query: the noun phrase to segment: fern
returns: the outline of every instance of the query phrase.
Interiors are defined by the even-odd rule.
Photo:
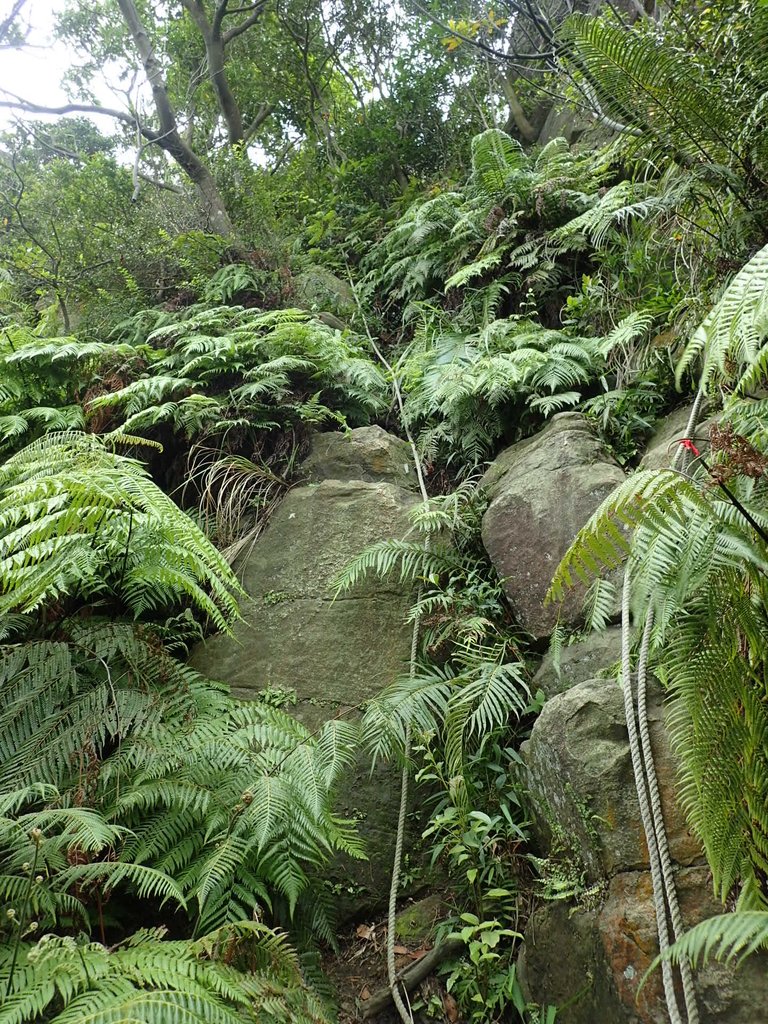
[[[731,155],[737,130],[735,105],[725,101],[721,83],[700,66],[691,69],[689,60],[669,47],[660,47],[651,32],[634,31],[628,32],[605,19],[574,15],[566,22],[561,34],[562,43],[561,58],[568,63],[576,75],[581,74],[595,92],[602,110],[616,121],[654,136],[663,144],[673,143],[692,156],[704,156],[714,163],[725,163]]]
[[[47,435],[8,460],[0,469],[0,612],[29,611],[70,594],[115,595],[136,615],[171,604],[183,598],[208,615],[219,629],[227,629],[236,616],[239,587],[225,561],[182,511],[151,482],[139,462],[114,453],[93,435],[68,433]]]
[[[491,322],[476,334],[426,332],[412,348],[404,367],[406,386],[405,412],[411,428],[419,431],[419,445],[432,461],[439,457],[462,464],[464,474],[487,458],[512,421],[520,434],[559,409],[572,407],[582,400],[581,387],[585,387],[602,366],[599,342],[545,329],[536,323],[516,318]]]
[[[217,931],[196,942],[163,941],[162,931],[143,931],[111,950],[102,945],[46,935],[35,946],[26,945],[12,975],[7,950],[0,952],[0,985],[7,987],[7,996],[0,1011],[2,1024],[24,1024],[43,1017],[55,1024],[99,1024],[119,1020],[180,1024],[200,1019],[216,1024],[265,1021],[269,1024],[324,1024],[328,1019],[324,1008],[304,984],[295,957],[280,936],[251,922]],[[261,968],[247,972],[228,965],[233,956],[259,963]]]
[[[700,465],[687,477],[672,471],[638,471],[606,499],[579,534],[557,569],[550,593],[555,600],[578,579],[588,580],[628,559],[635,607],[654,610],[656,623],[653,640],[657,670],[670,693],[670,728],[682,765],[681,798],[693,828],[703,844],[712,871],[715,891],[724,901],[735,886],[742,885],[746,908],[765,908],[764,878],[768,864],[768,764],[764,746],[768,727],[764,700],[765,680],[768,676],[766,618],[766,523],[765,458],[756,446],[764,435],[760,415],[750,414],[749,403],[734,397],[726,411],[749,432],[743,437],[726,427],[716,440],[709,470]],[[704,384],[747,376],[761,387],[764,381],[756,324],[761,323],[765,287],[762,251],[732,283],[693,337],[682,359],[685,368],[702,352]]]
[[[756,386],[765,373],[765,353],[762,348],[768,329],[768,246],[764,246],[742,269],[729,284],[719,301],[693,334],[686,346],[677,367],[678,382],[702,355],[701,383],[704,388],[710,386],[716,377],[736,381],[736,392],[741,394]]]
[[[357,730],[341,722],[328,722],[315,737],[288,715],[260,704],[243,705],[158,650],[156,640],[144,642],[127,625],[83,629],[79,644],[32,643],[6,652],[4,690],[11,700],[0,721],[4,784],[25,788],[0,792],[0,810],[17,817],[7,825],[20,844],[8,846],[14,867],[34,860],[30,829],[40,827],[45,835],[40,862],[56,869],[57,892],[66,893],[74,886],[130,887],[142,899],[152,894],[188,905],[199,932],[273,909],[277,897],[285,900],[289,916],[334,849],[359,858],[363,851],[351,825],[333,814],[334,792],[355,755]],[[57,851],[70,847],[94,854],[69,866]],[[88,799],[99,811],[68,809],[67,801]],[[0,827],[0,875],[7,839]],[[58,788],[36,784],[39,777],[56,778]],[[59,841],[51,828],[59,821],[66,825]]]
[[[701,966],[712,958],[727,962],[741,963],[747,956],[768,946],[768,911],[737,911],[720,915],[701,922],[692,928],[668,949],[663,958],[679,963],[686,959],[695,967]],[[662,960],[660,956],[652,965],[652,970]]]

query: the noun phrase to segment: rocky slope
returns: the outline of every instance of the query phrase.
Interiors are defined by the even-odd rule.
[[[538,851],[553,871],[570,872],[570,900],[543,901],[529,921],[518,966],[533,1001],[558,1004],[561,1024],[661,1024],[668,1019],[658,971],[641,990],[640,983],[657,950],[647,850],[632,775],[622,695],[616,676],[621,631],[614,626],[564,649],[559,659],[546,655],[533,683],[548,698],[523,751]],[[408,654],[411,628],[404,622],[410,596],[399,587],[371,581],[335,599],[329,583],[350,558],[378,539],[406,537],[410,526],[408,513],[417,500],[407,445],[377,427],[317,435],[302,471],[303,481],[290,491],[240,568],[249,599],[234,638],[213,637],[193,656],[197,668],[228,681],[244,700],[265,689],[295,695],[297,715],[310,724],[352,710],[402,673]],[[502,452],[482,479],[492,498],[483,522],[483,540],[523,628],[544,648],[555,624],[576,625],[583,594],[571,594],[561,608],[542,604],[554,570],[579,528],[624,476],[577,413],[557,415],[541,433]],[[387,768],[370,777],[363,757],[348,785],[343,810],[358,817],[370,848],[370,861],[352,876],[346,866],[335,878],[357,911],[381,901],[387,889],[397,798],[397,776]],[[649,723],[683,916],[688,925],[723,910],[713,898],[706,863],[675,798],[676,767],[666,728],[663,695],[658,687],[650,694]],[[766,959],[752,958],[739,974],[717,965],[698,974],[696,985],[702,1024],[755,1024],[768,1004]],[[684,429],[686,411],[678,412],[659,428],[643,464],[661,467]]]

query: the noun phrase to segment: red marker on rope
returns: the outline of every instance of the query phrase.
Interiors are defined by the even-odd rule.
[[[716,480],[717,484],[726,496],[758,534],[762,538],[764,542],[768,543],[768,536],[762,527],[756,522],[754,518],[738,499],[721,480]],[[712,472],[708,464],[701,456],[700,452],[691,439],[686,438],[679,441],[678,443],[692,453],[695,457],[700,458],[702,467],[712,476]]]

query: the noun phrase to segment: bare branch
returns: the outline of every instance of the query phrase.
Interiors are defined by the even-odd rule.
[[[255,116],[243,134],[243,142],[249,142],[261,126],[268,118],[274,110],[274,104],[267,102],[261,104]]]
[[[538,53],[505,53],[487,45],[479,39],[474,39],[442,21],[420,3],[414,0],[414,6],[421,14],[438,27],[450,35],[461,40],[501,61],[508,62],[542,62],[551,64],[553,59],[552,51],[546,51]]]
[[[222,35],[222,42],[225,48],[233,39],[245,32],[256,24],[266,9],[267,4],[267,0],[259,0],[253,6],[250,16],[231,28]],[[243,8],[238,10],[242,13],[250,8]],[[239,12],[236,10],[226,12],[232,14]]]
[[[70,103],[59,106],[46,106],[30,102],[7,91],[0,89],[0,94],[11,98],[4,100],[0,99],[0,107],[23,111],[27,113],[43,114],[64,115],[71,113],[86,113],[101,114],[121,121],[133,125],[133,119],[128,112],[93,104]]]
[[[14,43],[8,41],[14,27],[14,23],[19,16],[23,8],[26,4],[28,0],[15,0],[10,12],[4,19],[0,20],[0,48],[12,47]]]
[[[171,192],[178,195],[182,195],[186,192],[182,187],[171,183],[161,181],[152,177],[144,172],[139,172],[138,178],[159,189]]]

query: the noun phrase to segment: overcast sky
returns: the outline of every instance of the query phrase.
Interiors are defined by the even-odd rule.
[[[69,99],[59,85],[70,63],[70,55],[65,46],[52,40],[51,33],[56,12],[63,8],[65,0],[29,0],[25,10],[32,26],[28,41],[32,46],[19,50],[4,50],[0,52],[0,87],[33,102],[48,105],[62,105]],[[0,107],[0,130],[12,125],[14,120],[14,112]],[[95,118],[103,129],[109,130],[114,123],[108,118]],[[11,0],[0,0],[0,18],[11,5]],[[114,104],[114,99],[108,91],[102,101]],[[41,120],[47,119],[42,115],[33,115]]]

